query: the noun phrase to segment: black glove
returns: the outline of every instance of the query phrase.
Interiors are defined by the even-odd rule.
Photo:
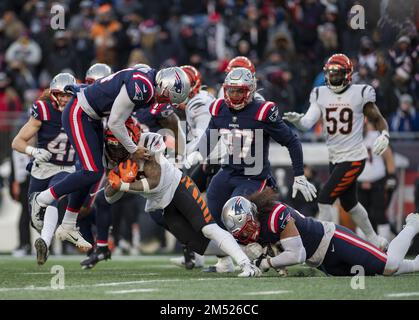
[[[398,180],[396,175],[394,174],[388,174],[386,178],[385,189],[388,191],[393,191],[397,188],[398,184]]]

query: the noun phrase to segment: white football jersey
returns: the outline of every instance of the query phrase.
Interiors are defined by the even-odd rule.
[[[326,86],[315,87],[310,94],[310,108],[319,108],[323,121],[323,130],[326,137],[326,142],[329,152],[329,159],[332,164],[349,161],[356,161],[364,159],[368,157],[367,150],[363,142],[363,132],[364,120],[363,107],[369,102],[375,102],[376,98],[375,91],[371,86],[352,84],[344,92],[339,94],[335,93]]]
[[[193,98],[189,100],[187,104],[185,109],[187,129],[187,144],[186,149],[188,154],[193,151],[197,144],[207,128],[211,118],[211,115],[209,111],[209,107],[211,103],[215,100],[215,97],[208,92],[204,90],[200,90]]]
[[[148,192],[139,192],[140,195],[147,199],[146,200],[145,212],[150,212],[159,209],[163,209],[169,205],[173,198],[182,176],[182,172],[166,159],[161,152],[158,156],[157,154],[159,165],[160,163],[161,172],[159,184]]]
[[[386,169],[384,160],[382,156],[375,155],[372,151],[373,145],[375,141],[380,135],[380,131],[368,131],[364,139],[364,143],[368,151],[369,156],[366,162],[365,167],[362,173],[358,178],[358,182],[374,182],[380,180],[386,176]]]

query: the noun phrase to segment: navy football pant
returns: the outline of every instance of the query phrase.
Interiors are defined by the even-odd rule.
[[[77,99],[73,97],[66,106],[62,115],[62,124],[71,143],[76,152],[82,168],[78,168],[76,172],[70,174],[64,179],[52,187],[51,191],[54,195],[57,198],[70,193],[68,208],[74,211],[78,212],[88,194],[91,187],[100,180],[104,171],[102,160],[103,152],[103,129],[101,121],[90,118],[82,109]]]
[[[60,172],[55,175],[49,178],[43,179],[38,179],[32,176],[30,178],[29,189],[28,193],[29,197],[33,192],[41,192],[58,183],[71,173],[65,172]],[[57,202],[55,200],[51,205],[56,207],[57,206]]]
[[[224,228],[224,226],[221,221],[221,215],[224,204],[232,197],[249,195],[255,192],[262,191],[265,187],[267,183],[267,180],[255,180],[242,176],[231,176],[227,170],[221,169],[212,179],[207,191],[207,200],[209,209],[214,219],[218,225]]]
[[[350,270],[355,266],[359,266],[363,268],[365,273],[364,274],[368,276],[378,275],[382,275],[387,261],[387,255],[382,251],[376,247],[362,239],[350,230],[340,225],[336,225],[336,230],[330,244],[324,260],[319,269],[330,275],[337,276],[353,276],[360,273],[358,269]]]

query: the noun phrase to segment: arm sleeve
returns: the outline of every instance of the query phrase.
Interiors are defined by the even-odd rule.
[[[300,236],[291,237],[280,240],[280,242],[284,250],[278,255],[270,259],[270,264],[275,268],[279,268],[293,265],[303,263],[306,259],[306,251],[303,245],[302,240]]]
[[[195,151],[199,151],[202,156],[204,159],[208,156],[218,143],[219,137],[218,129],[215,126],[213,118],[212,117],[205,132],[201,137],[195,148],[190,150],[191,152]]]
[[[309,108],[305,115],[302,117],[298,123],[296,123],[296,127],[302,131],[306,131],[313,127],[318,120],[319,120],[321,116],[321,112],[320,108],[317,103],[311,103]]]
[[[294,174],[294,176],[300,176],[304,174],[303,153],[301,143],[299,139],[291,130],[285,123],[282,119],[277,119],[275,122],[265,123],[264,129],[275,141],[284,146],[288,149],[291,158]]]
[[[187,145],[187,151],[196,149],[196,145],[199,143],[200,139],[205,133],[208,126],[211,118],[209,114],[206,114],[202,113],[194,118],[196,126],[193,133],[194,134],[194,138]]]
[[[125,125],[126,120],[128,119],[131,114],[133,110],[135,105],[130,99],[127,92],[125,85],[123,85],[120,92],[116,98],[113,104],[109,118],[108,126],[114,135],[126,149],[130,153],[134,153],[137,149],[137,145],[134,143],[129,135]]]
[[[375,90],[372,86],[368,85],[366,85],[362,88],[361,93],[361,95],[363,99],[363,105],[361,106],[366,106],[364,105],[370,102],[375,103],[376,101],[376,94]]]

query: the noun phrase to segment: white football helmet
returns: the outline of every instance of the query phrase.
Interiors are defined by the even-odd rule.
[[[150,151],[150,154],[153,155],[164,152],[166,148],[166,144],[165,144],[163,136],[157,133],[149,132],[145,133],[142,133],[140,139],[140,144]]]
[[[64,109],[65,105],[61,105],[60,100],[56,95],[57,94],[61,94],[65,93],[64,88],[68,85],[76,85],[76,80],[74,76],[69,73],[59,73],[54,77],[50,83],[50,95],[51,99],[58,107],[61,111]]]
[[[190,90],[190,83],[189,79],[187,75],[180,67],[175,67],[162,69],[156,73],[156,99],[158,103],[169,103],[173,105],[177,105],[185,101],[188,97]]]
[[[101,63],[97,63],[93,65],[87,70],[85,78],[85,82],[88,84],[92,84],[93,83],[97,80],[105,77],[113,73],[110,67],[106,64]]]
[[[223,85],[224,95],[225,100],[229,107],[235,110],[241,110],[248,104],[252,101],[257,88],[256,79],[252,72],[246,68],[240,67],[239,68],[235,68],[227,74]]]
[[[255,217],[257,212],[256,205],[245,198],[241,196],[236,196],[228,200],[223,207],[222,212],[221,219],[224,225],[231,234],[242,244],[247,244],[258,240],[260,232],[260,224]]]

